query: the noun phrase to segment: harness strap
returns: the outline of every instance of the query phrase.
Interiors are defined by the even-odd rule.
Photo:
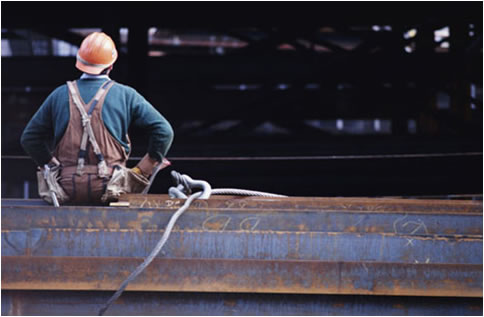
[[[101,86],[90,103],[91,105],[88,113],[84,108],[84,104],[81,99],[75,88],[75,82],[67,82],[68,88],[73,100],[81,115],[83,130],[83,135],[82,135],[77,168],[76,173],[82,176],[85,163],[85,158],[87,154],[87,140],[93,145],[93,150],[98,160],[98,177],[105,178],[109,176],[108,168],[95,137],[90,120],[92,113],[99,101],[107,92],[114,83],[113,81],[108,81]]]
[[[108,80],[103,84],[97,92],[95,96],[91,102],[92,103],[90,108],[87,114],[90,115],[91,115],[97,104],[101,98],[105,93],[105,91],[109,89],[114,83],[114,81],[110,80]]]

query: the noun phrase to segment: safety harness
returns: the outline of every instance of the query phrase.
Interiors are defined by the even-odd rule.
[[[88,111],[85,110],[84,105],[75,87],[75,82],[66,82],[73,101],[81,115],[83,131],[78,159],[76,174],[82,176],[87,152],[88,140],[91,144],[94,152],[98,160],[98,176],[101,178],[108,178],[110,175],[103,155],[95,138],[91,123],[91,117],[92,113],[99,101],[107,92],[114,83],[115,81],[109,80],[100,87],[93,99],[89,102],[90,106]]]

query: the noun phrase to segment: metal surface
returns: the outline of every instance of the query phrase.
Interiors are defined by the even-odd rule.
[[[290,294],[382,295],[443,297],[482,297],[482,201],[457,201],[351,198],[277,198],[215,197],[206,200],[197,200],[179,220],[161,254],[135,281],[128,285],[127,291]],[[63,290],[72,292],[116,290],[119,285],[151,250],[161,236],[168,219],[183,201],[162,195],[124,196],[130,207],[106,207],[64,206],[57,208],[35,201],[2,200],[2,290]],[[341,311],[352,315],[356,312],[350,301],[349,308]],[[369,304],[365,311],[370,314],[377,308]],[[471,313],[467,308],[459,307],[456,311]],[[325,303],[316,310],[328,311]],[[412,307],[417,313],[428,309]],[[148,315],[150,311],[152,303],[146,302]],[[402,311],[388,309],[389,314]],[[430,310],[437,315],[442,310]],[[482,312],[482,305],[476,309]]]
[[[167,292],[125,292],[121,298],[107,311],[106,315],[185,315],[208,316],[238,315],[246,316],[254,315],[297,316],[312,315],[323,316],[327,315],[388,316],[397,316],[408,315],[427,316],[432,315],[443,316],[447,315],[454,316],[470,315],[481,316],[483,312],[482,299],[478,298],[461,298],[431,297],[361,296],[278,294],[203,293]],[[112,294],[112,292],[93,291],[2,291],[2,315],[63,315],[96,315],[99,308]]]
[[[364,261],[397,263],[468,264],[482,264],[482,240],[478,238],[433,237],[408,234],[370,234],[327,232],[302,232],[251,230],[232,229],[224,228],[229,218],[225,214],[218,219],[206,217],[201,229],[192,229],[174,230],[162,253],[162,257],[171,258],[261,260],[343,261],[348,262]],[[142,231],[133,229],[98,229],[94,228],[78,229],[46,229],[39,228],[26,231],[20,230],[3,230],[2,235],[2,256],[16,256],[20,255],[66,257],[78,256],[87,257],[143,257],[147,255],[162,235],[163,231],[159,229],[147,229]],[[250,223],[253,228],[257,220],[251,219]]]
[[[364,199],[272,198],[264,198],[218,197],[214,196],[207,200],[196,200],[177,223],[175,229],[211,230],[238,231],[236,230],[263,231],[300,232],[304,233],[319,232],[373,233],[401,235],[461,238],[474,236],[478,238],[482,236],[482,201],[431,201],[396,199]],[[156,230],[163,229],[172,213],[181,206],[183,200],[170,198],[166,195],[149,195],[139,198],[128,198],[132,208],[106,207],[64,206],[60,209],[53,208],[40,201],[30,200],[21,205],[19,200],[2,200],[2,230],[53,229],[111,229]]]
[[[359,211],[382,212],[409,212],[426,213],[433,212],[441,214],[447,212],[459,212],[482,213],[482,201],[461,201],[408,199],[382,198],[359,198],[338,197],[332,198],[310,197],[297,197],[277,198],[226,196],[221,196],[213,195],[210,200],[205,202],[201,201],[195,201],[191,208],[196,209],[208,208],[225,209],[249,209],[272,210],[305,210],[328,211]],[[129,201],[132,207],[137,208],[176,208],[181,203],[176,199],[172,199],[167,195],[140,195],[126,194],[119,199],[122,201]]]
[[[257,260],[195,259],[155,259],[138,278],[128,285],[127,290],[146,291],[183,291],[268,293],[331,294],[402,295],[431,296],[482,297],[482,265],[436,264],[415,264],[368,262],[345,262]],[[85,290],[116,290],[119,285],[142,260],[138,258],[96,257],[54,257],[4,256],[2,260],[2,289]]]

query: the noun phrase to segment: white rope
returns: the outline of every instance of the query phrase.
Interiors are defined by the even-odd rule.
[[[148,256],[122,283],[120,287],[100,310],[98,316],[102,316],[110,306],[123,292],[127,285],[139,275],[153,260],[161,250],[170,235],[174,225],[177,220],[196,198],[208,199],[212,193],[222,195],[226,194],[231,195],[257,196],[268,197],[287,197],[287,196],[257,191],[229,188],[211,189],[211,185],[204,181],[193,180],[187,175],[182,175],[173,170],[171,174],[180,189],[174,191],[181,197],[185,198],[186,194],[190,194],[183,205],[176,211],[170,219],[161,238]],[[202,188],[202,191],[191,194],[192,188]],[[154,177],[150,177],[150,186],[153,181]],[[159,171],[155,170],[155,175]]]
[[[208,199],[212,194],[219,195],[237,195],[248,196],[271,197],[287,197],[287,196],[265,192],[242,189],[226,188],[212,189],[210,185],[204,181],[195,180],[191,179],[188,175],[183,175],[175,171],[172,171],[171,174],[175,182],[175,187],[170,187],[169,194],[174,198],[185,198],[192,193],[192,189],[197,188],[201,188],[203,192],[201,199]]]
[[[176,211],[170,219],[168,224],[163,234],[163,235],[149,255],[129,276],[129,277],[124,280],[120,287],[116,292],[100,310],[99,315],[101,317],[110,306],[123,292],[127,285],[139,275],[152,261],[158,254],[161,250],[170,235],[174,225],[177,220],[190,205],[195,199],[201,196],[202,192],[197,192],[188,197],[184,204]]]
[[[249,196],[270,197],[288,197],[288,196],[257,191],[241,189],[227,188],[220,188],[216,189],[212,189],[211,192],[212,195],[236,195]]]

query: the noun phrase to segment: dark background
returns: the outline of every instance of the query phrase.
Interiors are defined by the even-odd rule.
[[[111,76],[114,80],[132,86],[145,96],[173,125],[176,137],[168,156],[176,170],[210,182],[213,187],[233,187],[267,191],[296,196],[437,196],[482,194],[482,6],[481,2],[264,3],[58,2],[2,2],[2,128],[2,197],[36,197],[35,166],[22,150],[19,141],[22,130],[48,94],[60,85],[81,75],[74,66],[76,49],[86,33],[96,29],[106,32],[115,40],[120,55]],[[130,131],[134,146],[132,157],[141,157],[146,152],[147,140],[142,131]],[[151,192],[166,193],[171,182],[168,168],[160,173]]]

